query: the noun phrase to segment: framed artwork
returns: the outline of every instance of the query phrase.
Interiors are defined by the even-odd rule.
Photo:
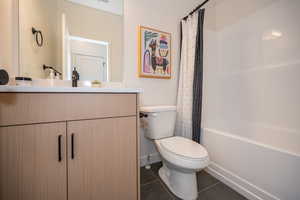
[[[139,77],[151,78],[166,79],[170,79],[172,71],[171,62],[171,34],[150,28],[141,26],[139,28],[139,66],[138,64]]]

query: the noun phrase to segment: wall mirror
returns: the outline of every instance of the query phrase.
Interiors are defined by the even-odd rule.
[[[87,80],[92,81],[97,80],[103,82],[121,82],[123,75],[123,0],[23,0],[19,0],[19,51],[20,60],[19,75],[39,79],[57,79],[70,80],[74,66],[80,75],[80,80],[86,81]]]

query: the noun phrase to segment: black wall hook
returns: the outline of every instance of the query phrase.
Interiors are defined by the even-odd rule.
[[[32,34],[35,35],[36,42],[39,47],[42,47],[43,45],[44,40],[43,35],[41,31],[36,29],[33,27],[32,28]]]

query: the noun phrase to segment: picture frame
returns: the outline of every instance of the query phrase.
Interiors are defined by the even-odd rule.
[[[139,77],[146,78],[167,79],[171,79],[172,73],[172,62],[171,47],[172,47],[171,43],[172,41],[171,34],[166,32],[151,28],[143,26],[139,26],[138,35],[139,42],[138,43],[138,73]]]

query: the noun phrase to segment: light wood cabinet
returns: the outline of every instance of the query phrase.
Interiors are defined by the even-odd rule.
[[[93,93],[58,93],[60,94],[52,93],[0,93],[0,126],[15,125],[19,125],[41,123],[55,122],[88,119],[94,119],[114,117],[131,116],[136,115],[137,109],[137,101],[136,94],[107,94],[99,93],[101,94]]]
[[[66,192],[67,188],[66,175],[66,127],[65,123],[54,123],[50,124],[44,124],[8,127],[0,127],[0,200],[66,200],[67,195]]]
[[[70,147],[69,150],[69,156],[70,160],[68,164],[68,174],[69,198],[73,200],[81,200],[85,199],[94,200],[104,199],[115,200],[130,200],[137,199],[137,168],[136,164],[137,160],[136,137],[136,117],[126,117],[124,118],[115,118],[95,120],[68,122],[68,135]]]
[[[67,94],[47,93],[43,94],[35,93],[0,93],[0,200],[82,200],[86,199],[93,200],[139,200],[139,164],[138,160],[139,150],[139,140],[137,128],[137,94]]]

